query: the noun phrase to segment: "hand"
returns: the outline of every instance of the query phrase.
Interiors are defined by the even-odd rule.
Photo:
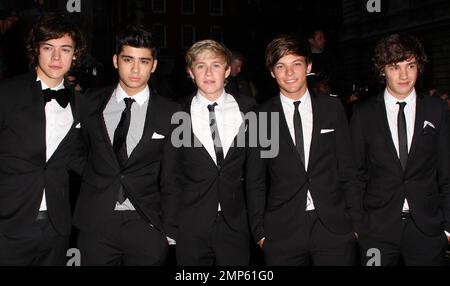
[[[263,249],[263,245],[264,245],[265,238],[262,238],[258,243],[259,247],[262,249]]]

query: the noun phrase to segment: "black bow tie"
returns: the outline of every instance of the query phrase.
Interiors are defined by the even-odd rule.
[[[44,98],[44,103],[50,102],[54,98],[62,108],[66,108],[68,104],[70,101],[71,95],[71,91],[68,89],[53,90],[49,89],[44,89],[42,91]]]

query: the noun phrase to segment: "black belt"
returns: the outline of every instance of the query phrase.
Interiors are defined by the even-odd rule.
[[[39,211],[37,216],[35,220],[36,221],[48,219],[48,212],[46,211]]]

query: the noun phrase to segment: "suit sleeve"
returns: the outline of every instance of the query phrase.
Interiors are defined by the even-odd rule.
[[[362,222],[363,212],[364,214],[363,205],[363,195],[366,189],[367,183],[368,174],[366,162],[366,145],[364,137],[364,128],[365,128],[362,116],[362,114],[358,108],[358,106],[355,106],[354,112],[352,117],[350,126],[351,131],[351,135],[353,154],[354,161],[356,169],[356,179],[355,202],[358,200],[360,205],[359,208],[359,212],[354,213],[352,218],[354,221],[354,225],[356,232],[359,232],[360,227]]]
[[[257,134],[257,132],[252,132],[251,128],[257,128],[256,124],[248,124],[248,130],[247,143],[248,141],[246,168],[246,180],[245,178],[246,185],[247,203],[249,222],[254,239],[256,243],[265,237],[264,224],[264,215],[266,203],[266,194],[267,184],[266,180],[267,176],[267,159],[261,158],[261,153],[262,149],[256,137],[250,139],[251,134]],[[257,142],[256,146],[252,146],[252,141]]]
[[[174,147],[171,140],[172,131],[176,128],[173,128],[164,146],[162,163],[161,168],[161,198],[162,220],[164,230],[167,236],[176,241],[178,229],[178,216],[181,203],[180,169],[180,149]]]
[[[442,125],[440,129],[438,147],[438,179],[439,189],[442,200],[442,210],[444,215],[445,223],[445,230],[450,233],[450,149],[450,122],[449,113],[447,110],[447,105],[443,103],[441,112],[442,114]]]

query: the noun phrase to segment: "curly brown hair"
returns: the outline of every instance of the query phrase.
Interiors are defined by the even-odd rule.
[[[382,79],[384,75],[384,68],[388,65],[408,60],[414,57],[417,63],[419,74],[423,74],[426,63],[428,63],[428,59],[423,46],[417,38],[412,36],[396,34],[392,34],[383,38],[377,43],[374,56],[372,60],[374,64],[374,72]]]
[[[78,27],[59,14],[48,14],[41,17],[36,25],[31,29],[28,37],[26,46],[28,58],[29,58],[31,67],[36,67],[38,64],[39,49],[41,44],[49,40],[56,39],[69,35],[72,39],[75,47],[74,57],[75,57],[74,65],[78,64],[80,59],[86,48],[86,42],[84,37]]]

